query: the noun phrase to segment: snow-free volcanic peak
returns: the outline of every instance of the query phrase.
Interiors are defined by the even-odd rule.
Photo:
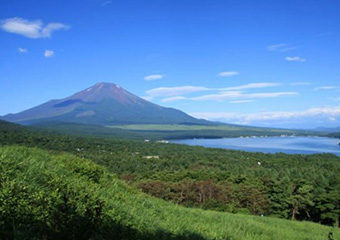
[[[165,108],[147,101],[127,91],[116,84],[112,83],[101,82],[63,99],[56,100],[52,100],[40,105],[16,114],[9,114],[1,118],[12,122],[27,124],[32,124],[49,121],[54,121],[101,125],[130,124],[179,124],[183,123],[188,124],[209,124],[208,121],[196,119],[178,110],[170,108]]]
[[[86,89],[71,96],[70,98],[79,99],[83,100],[85,102],[100,102],[106,99],[114,99],[122,103],[133,103],[138,97],[127,91],[122,88],[116,84],[112,83],[100,82]]]

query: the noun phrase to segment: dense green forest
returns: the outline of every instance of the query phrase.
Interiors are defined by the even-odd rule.
[[[299,155],[252,153],[219,149],[211,149],[153,142],[146,142],[135,140],[126,140],[95,138],[88,138],[48,133],[0,121],[0,145],[21,145],[46,149],[53,154],[64,152],[72,153],[62,161],[70,162],[81,159],[86,163],[90,160],[102,166],[92,165],[94,169],[101,169],[108,174],[114,174],[133,187],[128,189],[137,194],[135,186],[149,194],[168,201],[188,207],[216,210],[221,212],[240,213],[244,215],[221,215],[221,219],[225,216],[245,217],[242,221],[253,219],[249,214],[261,216],[256,221],[267,221],[273,223],[277,220],[269,217],[276,217],[294,220],[305,220],[320,223],[325,225],[339,227],[340,205],[340,158],[331,154]],[[325,234],[323,238],[310,235],[310,237],[276,237],[268,239],[328,239]],[[169,231],[183,237],[177,239],[205,239],[206,235],[198,235],[185,238],[185,233],[178,234],[184,229],[178,232]],[[263,237],[237,238],[235,234],[230,234],[228,239],[266,239]],[[227,239],[225,235],[217,234],[215,238],[210,236],[206,239]],[[2,174],[7,180],[6,173],[14,170],[2,170]],[[82,174],[92,174],[91,166]],[[207,212],[208,215],[220,216],[215,212]],[[274,236],[265,231],[265,226],[262,234],[269,236]],[[89,201],[96,201],[89,192]],[[195,208],[192,213],[204,213]],[[37,178],[41,171],[34,170]],[[154,230],[148,229],[149,233],[155,234]],[[31,180],[29,178],[26,183],[28,187]],[[73,195],[81,202],[85,201]],[[18,202],[23,197],[18,196]],[[40,164],[44,165],[42,158]],[[165,229],[172,228],[168,225]],[[117,180],[125,188],[126,186]],[[15,168],[16,164],[10,165]],[[177,206],[171,204],[166,206]]]

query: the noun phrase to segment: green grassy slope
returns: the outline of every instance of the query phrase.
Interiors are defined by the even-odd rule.
[[[334,239],[338,239],[340,235],[339,229],[332,229],[328,227],[308,222],[296,222],[266,217],[248,216],[195,209],[189,209],[148,196],[124,184],[104,168],[95,164],[91,161],[68,154],[52,154],[47,151],[34,148],[10,146],[0,148],[0,224],[1,228],[0,239],[87,239],[91,238],[98,239],[222,239],[264,240],[268,239],[283,240],[305,239],[314,240],[327,240],[329,232],[333,231]]]

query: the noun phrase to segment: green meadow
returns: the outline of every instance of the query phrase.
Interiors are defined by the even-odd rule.
[[[128,125],[117,125],[109,126],[107,127],[116,128],[130,130],[138,130],[161,131],[178,131],[201,130],[217,130],[232,131],[253,130],[257,130],[262,132],[266,131],[275,132],[291,132],[292,134],[296,132],[296,131],[291,130],[291,131],[277,129],[265,128],[248,127],[233,125],[199,125],[177,124],[130,124]]]
[[[130,124],[126,125],[115,125],[107,126],[109,129],[125,131],[126,133],[131,134],[143,133],[147,137],[154,139],[173,139],[196,138],[218,138],[229,137],[252,136],[269,136],[292,135],[305,135],[316,134],[306,131],[301,131],[282,129],[269,128],[257,127],[252,127],[233,125],[201,125],[179,124]]]

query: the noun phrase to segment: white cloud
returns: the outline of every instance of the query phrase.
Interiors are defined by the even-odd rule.
[[[244,94],[251,98],[273,98],[283,96],[289,96],[298,95],[298,93],[296,92],[274,92],[270,93],[258,93],[248,94]]]
[[[304,62],[307,60],[298,56],[293,56],[295,57],[285,57],[285,60],[289,61],[300,62]]]
[[[318,87],[314,89],[315,91],[326,90],[330,90],[339,89],[340,87],[338,86],[321,86],[323,87]]]
[[[199,101],[206,100],[223,101],[223,100],[228,99],[242,98],[243,94],[242,92],[238,91],[232,91],[228,92],[218,93],[214,94],[204,95],[192,98],[190,99]]]
[[[261,82],[259,83],[252,83],[244,85],[236,86],[237,87],[217,88],[211,88],[199,86],[190,86],[168,87],[162,87],[151,89],[147,91],[146,92],[148,96],[157,97],[171,96],[182,95],[196,92],[207,91],[233,91],[251,89],[270,87],[279,86],[283,84],[279,83],[275,83]]]
[[[218,73],[218,76],[221,77],[229,77],[234,76],[239,74],[239,72],[233,71],[226,71]]]
[[[283,47],[285,47],[288,45],[286,44],[283,43],[279,44],[271,45],[267,46],[267,50],[271,51],[275,51]]]
[[[154,97],[167,96],[173,96],[187,94],[202,91],[212,90],[210,89],[205,87],[197,86],[181,86],[179,87],[162,87],[156,88],[146,91],[146,93],[150,96]]]
[[[149,75],[144,77],[144,80],[147,81],[152,81],[161,79],[165,76],[159,74],[155,74],[153,75]]]
[[[247,103],[255,101],[253,100],[236,100],[234,101],[229,102],[231,103]]]
[[[47,24],[43,29],[42,27],[41,33],[41,37],[47,38],[51,37],[52,33],[53,32],[57,30],[66,29],[70,28],[64,24],[60,23],[51,23]]]
[[[29,51],[27,49],[19,47],[18,50],[18,52],[22,53],[26,53]]]
[[[52,50],[45,50],[44,55],[46,58],[50,58],[50,57],[54,56],[54,51]]]
[[[149,96],[142,96],[141,98],[147,101],[149,101],[153,100],[153,97]]]
[[[228,92],[224,92],[215,94],[205,95],[197,97],[191,98],[193,100],[205,100],[222,101],[228,99],[245,99],[264,98],[274,98],[282,96],[289,96],[298,95],[298,93],[296,92],[282,92],[262,93],[245,93],[238,91],[232,91]]]
[[[176,97],[171,97],[162,99],[161,101],[164,102],[170,102],[175,101],[188,99],[186,97],[180,96],[174,96]]]
[[[296,47],[293,47],[287,44],[283,43],[279,44],[271,45],[267,46],[267,50],[271,51],[280,52],[285,52],[290,51],[296,49]]]
[[[162,87],[156,88],[146,91],[148,97],[154,98],[157,97],[165,97],[160,101],[167,102],[181,100],[194,100],[196,101],[205,100],[222,101],[228,99],[233,99],[246,102],[251,101],[248,99],[263,98],[272,98],[276,97],[294,95],[298,95],[298,92],[280,92],[250,93],[246,93],[242,90],[246,90],[262,88],[278,86],[283,85],[279,83],[271,83],[263,82],[261,83],[252,83],[233,87],[223,88],[211,88],[199,86],[190,86],[168,87]],[[204,92],[205,91],[212,91],[217,93],[204,95],[193,97],[184,97],[183,95],[200,92]]]
[[[320,108],[313,108],[307,109],[303,111],[281,112],[260,112],[245,114],[240,113],[220,112],[202,112],[190,113],[192,116],[209,120],[226,122],[247,124],[259,121],[259,122],[264,121],[271,121],[293,119],[305,118],[318,117],[322,117],[327,118],[331,120],[340,117],[340,107],[322,107]]]
[[[34,39],[41,38],[47,38],[51,37],[52,33],[57,30],[61,30],[63,29],[65,30],[69,28],[69,26],[62,23],[50,23],[46,25],[45,26],[41,20],[30,21],[22,18],[16,17],[15,18],[11,18],[5,19],[0,21],[0,28],[5,31],[12,33],[18,34],[26,37]]]
[[[286,52],[297,49],[297,47],[285,47],[287,48],[283,48],[278,51],[280,52]]]
[[[262,82],[260,83],[252,83],[244,85],[234,87],[222,88],[218,90],[227,90],[225,91],[234,90],[242,90],[249,89],[260,88],[271,87],[283,85],[279,83],[274,83]]]

